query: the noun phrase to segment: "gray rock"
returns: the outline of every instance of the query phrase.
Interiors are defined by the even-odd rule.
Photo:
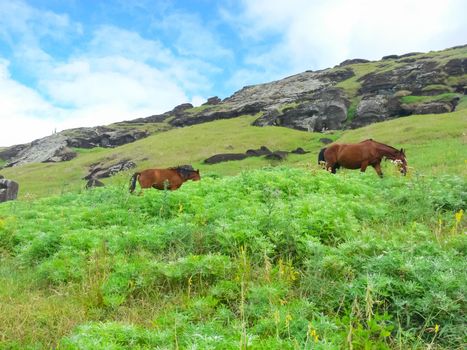
[[[333,140],[329,138],[320,138],[319,141],[320,142],[324,144],[329,144],[333,142]]]
[[[285,160],[288,156],[288,153],[290,152],[284,151],[274,151],[274,152],[270,154],[265,156],[266,159],[271,160],[276,160],[281,161]]]
[[[447,62],[444,68],[447,74],[456,76],[466,74],[467,72],[467,58],[463,58],[465,59],[453,59]]]
[[[454,108],[452,104],[448,102],[427,102],[418,104],[410,105],[403,105],[403,108],[408,111],[412,114],[436,114],[452,112]]]
[[[296,149],[291,151],[291,153],[296,154],[305,154],[310,153],[309,151],[305,151],[303,148],[299,147]]]
[[[327,88],[319,91],[306,97],[308,99],[296,107],[290,109],[286,109],[281,113],[276,110],[271,110],[253,122],[255,126],[274,125],[288,127],[301,130],[312,131],[321,131],[329,129],[338,129],[342,127],[347,117],[347,110],[350,104],[344,93],[341,89],[333,88]]]
[[[0,202],[3,202],[11,200],[15,200],[17,197],[19,189],[19,186],[17,182],[10,180],[2,178],[1,180],[0,178]]]
[[[357,58],[353,59],[348,59],[342,62],[338,65],[340,67],[353,64],[366,63],[370,62],[371,61],[364,59]]]
[[[235,160],[242,160],[248,157],[249,157],[249,155],[241,153],[227,153],[225,154],[217,154],[210,157],[204,160],[205,165],[206,164],[216,164],[222,162],[230,161]]]
[[[202,105],[217,105],[221,103],[222,101],[219,97],[215,96],[213,97],[208,98],[207,102]]]
[[[113,176],[119,172],[131,169],[136,167],[136,165],[133,161],[129,160],[123,160],[115,164],[105,167],[98,164],[95,165],[90,168],[90,173],[83,178],[83,179],[87,180],[105,178]]]
[[[391,95],[400,90],[407,90],[411,91],[416,95],[421,94],[425,86],[445,83],[446,74],[441,68],[438,63],[432,60],[419,61],[415,62],[408,63],[391,70],[380,72],[372,72],[358,79],[361,83],[361,87],[359,90],[359,95],[370,94],[384,94]]]
[[[88,189],[95,187],[103,187],[106,185],[99,180],[92,178],[87,181],[85,188]]]
[[[249,156],[260,156],[267,155],[272,153],[266,146],[262,146],[258,149],[250,149],[246,151],[246,154]]]
[[[385,120],[397,115],[408,115],[409,113],[401,108],[400,102],[399,98],[386,95],[367,95],[362,98],[357,107],[355,118],[351,121],[350,126],[354,128]]]

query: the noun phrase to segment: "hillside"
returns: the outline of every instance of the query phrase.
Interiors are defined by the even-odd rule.
[[[465,91],[467,84],[467,45],[441,51],[387,56],[378,61],[369,61],[362,59],[346,60],[336,67],[318,71],[307,71],[273,82],[245,87],[224,100],[214,97],[201,106],[195,107],[188,103],[182,104],[163,114],[117,123],[103,127],[70,129],[23,145],[16,145],[0,151],[0,158],[7,167],[36,162],[54,162],[67,161],[79,155],[73,148],[117,147],[170,129],[247,115],[255,116],[251,123],[257,126],[279,126],[308,131],[337,130],[360,127],[372,123],[414,114],[449,113],[466,104]]]
[[[78,194],[69,194],[32,201],[7,202],[0,205],[0,348],[89,350],[110,349],[342,349],[461,349],[465,339],[465,316],[467,281],[465,222],[462,209],[466,209],[465,179],[451,175],[402,177],[388,167],[386,179],[353,171],[332,175],[321,170],[280,167],[245,172],[234,177],[206,177],[198,182],[189,182],[175,192],[148,191],[142,196],[129,195],[126,186],[109,186]]]
[[[88,174],[91,165],[98,164],[104,167],[128,159],[134,160],[136,168],[141,170],[150,167],[164,167],[189,163],[200,170],[202,175],[233,175],[245,170],[280,164],[311,169],[316,167],[317,152],[324,145],[318,140],[324,136],[335,140],[356,142],[367,138],[371,138],[406,149],[411,175],[420,174],[432,175],[448,173],[466,175],[466,169],[464,164],[466,139],[464,134],[467,129],[467,113],[463,110],[447,114],[414,116],[378,123],[359,129],[324,134],[320,133],[313,133],[278,127],[266,127],[260,128],[250,125],[255,116],[247,116],[201,124],[153,135],[133,143],[114,148],[77,149],[78,157],[67,162],[51,163],[38,163],[2,169],[1,174],[20,183],[20,198],[35,198],[72,191],[83,190],[86,181],[82,178]],[[267,160],[263,158],[253,157],[244,160],[221,163],[212,165],[204,164],[203,160],[217,153],[244,152],[248,149],[257,148],[264,145],[273,150],[290,150],[301,147],[312,153],[301,155],[290,154],[287,159],[281,162]],[[101,179],[104,183],[119,183],[125,187],[133,169],[111,178]]]
[[[245,88],[224,101],[211,99],[210,104],[195,108],[185,105],[163,115],[96,128],[72,129],[29,144],[0,150],[6,165],[16,158],[19,162],[0,170],[0,174],[20,183],[20,198],[0,205],[0,349],[22,350],[243,349],[435,349],[439,350],[462,349],[465,345],[467,272],[466,246],[467,172],[466,159],[467,101],[464,90],[466,46],[439,52],[390,57],[377,62],[351,61],[321,72],[307,72],[276,82]],[[317,165],[317,153],[325,145],[322,140],[354,143],[370,137],[406,151],[409,171],[404,177],[390,161],[383,164],[384,178],[380,179],[370,167],[365,174],[341,168],[334,176]],[[132,172],[150,167],[165,167],[190,163],[201,172],[201,181],[189,181],[176,191],[145,190],[142,195],[130,195],[127,186]],[[282,161],[255,156],[240,160],[207,165],[203,160],[218,153],[240,153],[265,146],[271,150],[290,151],[299,147],[310,153],[289,155]],[[93,170],[123,163],[134,165],[102,180],[106,186],[86,190],[84,177]],[[312,131],[329,115],[343,116],[345,111],[345,121],[334,130]],[[442,75],[444,83],[430,86],[414,85],[405,90],[412,80],[395,78],[409,76],[407,64],[421,65],[414,69],[415,82],[429,82]],[[397,105],[402,114],[377,114]],[[384,108],[365,115],[376,106]],[[431,105],[437,113],[426,113]]]

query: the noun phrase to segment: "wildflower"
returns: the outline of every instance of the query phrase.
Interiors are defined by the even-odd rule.
[[[309,323],[308,326],[308,334],[313,340],[316,344],[319,340],[319,337],[316,331],[313,327],[311,323]]]

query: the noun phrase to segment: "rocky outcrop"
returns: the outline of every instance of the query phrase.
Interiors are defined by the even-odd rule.
[[[0,180],[0,202],[3,202],[11,200],[15,200],[17,197],[19,189],[19,186],[17,182],[10,180],[2,178]]]
[[[89,174],[82,179],[88,180],[105,178],[113,176],[119,172],[131,169],[136,167],[136,165],[133,161],[129,160],[123,160],[119,162],[108,166],[103,166],[98,164],[91,166]]]
[[[253,126],[281,126],[308,131],[321,131],[363,126],[371,123],[416,113],[443,113],[455,110],[456,102],[443,100],[440,95],[446,93],[466,94],[467,85],[466,72],[467,68],[466,45],[437,53],[433,52],[425,55],[415,52],[402,55],[388,55],[378,62],[357,58],[344,61],[334,68],[317,71],[307,71],[265,84],[246,86],[223,100],[216,96],[210,97],[200,108],[188,103],[183,103],[162,114],[117,123],[104,127],[71,129],[25,145],[17,145],[0,151],[0,159],[7,161],[7,167],[33,162],[52,162],[65,161],[77,156],[72,148],[115,147],[138,140],[149,135],[144,129],[144,124],[158,123],[157,128],[149,125],[147,130],[165,130],[246,115],[258,115]],[[401,104],[406,95],[419,96],[433,96],[432,99],[415,99],[424,103]],[[229,157],[242,157],[237,154]]]
[[[0,158],[8,161],[4,167],[11,167],[29,163],[48,162],[59,162],[71,160],[77,156],[77,153],[71,148],[115,147],[138,140],[147,136],[148,132],[132,129],[114,129],[107,127],[96,127],[92,128],[80,128],[67,130],[34,141],[28,144],[14,146],[0,152]]]
[[[422,60],[404,64],[388,71],[378,72],[378,71],[370,73],[358,79],[361,83],[361,87],[358,94],[387,94],[391,95],[400,90],[409,90],[415,95],[423,93],[423,88],[429,85],[444,84],[447,75],[437,61],[429,60]]]
[[[345,60],[338,65],[338,67],[342,67],[343,66],[355,64],[366,63],[370,62],[371,61],[364,59],[357,58],[353,59],[349,59]]]
[[[215,96],[213,97],[208,98],[207,102],[202,105],[217,105],[221,103],[222,101],[219,97]]]
[[[301,103],[296,107],[280,111],[276,109],[268,111],[261,117],[254,121],[253,125],[259,126],[272,125],[283,126],[301,130],[314,131],[321,131],[329,129],[338,129],[342,127],[347,118],[347,111],[350,103],[342,89],[328,88],[307,96],[307,100]]]
[[[417,104],[409,105],[402,105],[402,108],[409,114],[434,114],[447,113],[452,112],[454,108],[453,104],[446,102],[439,102],[433,101],[435,102],[429,102]]]
[[[365,95],[357,106],[356,115],[349,125],[350,127],[354,128],[373,123],[383,121],[397,115],[407,115],[411,114],[410,112],[401,108],[400,100],[399,97],[384,95]]]

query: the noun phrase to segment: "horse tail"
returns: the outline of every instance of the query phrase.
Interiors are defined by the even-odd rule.
[[[130,180],[130,184],[129,189],[130,193],[133,193],[135,189],[136,185],[136,182],[141,173],[137,172],[133,174]]]
[[[320,162],[325,162],[325,160],[324,153],[327,148],[322,148],[319,153],[318,158],[318,165],[322,163]]]

